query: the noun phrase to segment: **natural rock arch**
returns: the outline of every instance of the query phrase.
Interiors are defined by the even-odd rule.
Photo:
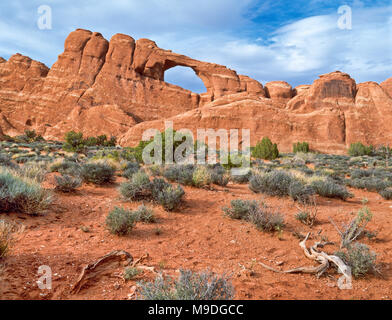
[[[184,89],[200,94],[206,93],[207,89],[203,81],[196,73],[193,68],[188,67],[184,66],[176,66],[165,70],[164,76],[164,81],[168,83],[176,85],[181,87]],[[179,75],[184,80],[181,84],[178,80]]]

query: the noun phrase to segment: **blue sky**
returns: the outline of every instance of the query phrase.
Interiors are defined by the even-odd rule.
[[[92,0],[83,1],[47,0],[16,1],[1,1],[0,8],[0,56],[7,59],[17,51],[51,66],[63,50],[65,37],[78,27],[100,32],[109,40],[115,33],[126,33],[136,38],[149,38],[157,42],[160,47],[184,54],[196,59],[225,65],[241,74],[250,76],[264,83],[275,80],[285,80],[293,86],[312,83],[321,74],[337,70],[349,73],[357,82],[372,81],[380,82],[392,76],[392,0],[374,1],[357,0],[347,1],[330,1],[314,0],[306,1],[206,0],[118,0],[114,1]],[[165,80],[199,92],[205,91],[203,85],[190,69],[177,67],[167,72]],[[49,5],[52,10],[52,30],[40,30],[37,25],[39,14],[37,10],[40,5]],[[352,30],[342,30],[338,28],[338,8],[342,5],[348,5],[352,10]]]

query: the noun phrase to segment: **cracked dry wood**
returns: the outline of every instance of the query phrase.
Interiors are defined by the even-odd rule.
[[[75,294],[79,293],[83,286],[85,286],[89,281],[96,280],[99,276],[110,275],[114,269],[124,264],[128,265],[133,262],[133,257],[128,252],[121,250],[116,250],[100,258],[96,261],[84,267],[78,278],[77,282],[74,285],[71,290],[71,293]]]
[[[322,251],[320,253],[317,249],[329,243],[316,242],[309,250],[306,246],[306,242],[311,234],[309,232],[304,239],[298,244],[303,250],[306,257],[309,259],[319,262],[320,264],[319,266],[309,267],[300,267],[288,270],[279,270],[269,266],[261,262],[258,263],[265,268],[271,271],[279,273],[306,273],[315,274],[319,277],[328,269],[331,263],[335,264],[343,275],[345,279],[347,284],[351,283],[352,277],[351,272],[351,268],[344,263],[340,258],[334,255],[329,255]]]

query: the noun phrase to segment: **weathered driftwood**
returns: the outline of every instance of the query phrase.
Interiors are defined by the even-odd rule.
[[[83,286],[84,286],[90,281],[95,279],[100,276],[112,274],[113,270],[124,264],[129,264],[133,262],[133,257],[127,251],[118,250],[110,253],[100,258],[96,262],[86,265],[79,276],[77,281],[71,289],[71,293],[75,294],[79,293]]]
[[[351,268],[344,263],[340,258],[334,255],[329,255],[324,252],[319,252],[317,248],[325,246],[328,243],[316,242],[309,250],[306,246],[306,242],[311,234],[309,232],[305,238],[299,244],[303,250],[306,257],[312,260],[319,262],[320,266],[300,267],[288,270],[279,270],[269,266],[261,262],[258,263],[265,268],[274,272],[281,273],[306,273],[315,274],[319,277],[328,269],[331,263],[337,266],[339,270],[343,275],[346,284],[351,284],[352,277],[351,272]],[[339,284],[341,284],[341,280],[339,280]]]

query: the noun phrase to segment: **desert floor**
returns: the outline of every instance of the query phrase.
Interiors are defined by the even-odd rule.
[[[18,235],[10,253],[2,264],[0,299],[135,299],[134,286],[139,280],[153,280],[157,274],[148,270],[133,280],[127,282],[122,278],[123,266],[87,285],[77,294],[71,294],[71,288],[85,265],[114,250],[125,250],[137,259],[148,253],[149,257],[142,264],[164,274],[176,276],[180,268],[195,270],[208,270],[231,275],[237,299],[392,299],[391,267],[392,263],[391,241],[392,237],[392,201],[383,200],[379,194],[350,188],[355,197],[346,201],[318,197],[318,223],[310,229],[293,218],[298,210],[289,198],[269,197],[251,192],[246,185],[230,184],[226,187],[213,186],[213,190],[184,187],[186,194],[184,203],[176,212],[166,213],[161,206],[152,205],[159,220],[154,224],[138,223],[131,235],[123,237],[110,234],[105,225],[106,216],[115,205],[135,209],[140,203],[125,203],[119,197],[117,186],[124,178],[118,177],[115,184],[101,187],[85,184],[74,194],[65,195],[57,192],[55,200],[46,214],[36,217],[20,214],[0,214],[0,219],[16,221],[26,228]],[[310,274],[281,274],[264,269],[258,261],[284,270],[300,266],[317,265],[305,258],[294,231],[306,234],[309,230],[315,235],[321,231],[321,235],[336,243],[322,249],[331,254],[338,250],[339,236],[329,220],[329,215],[339,224],[350,221],[354,215],[363,205],[360,200],[364,198],[369,199],[367,205],[373,213],[373,218],[366,229],[377,232],[376,239],[360,239],[378,254],[377,260],[382,275],[369,275],[361,279],[354,279],[352,290],[340,290],[337,286],[337,279],[341,276],[331,268],[328,273],[320,278]],[[222,206],[229,206],[232,199],[250,199],[263,200],[271,207],[280,211],[285,217],[286,226],[282,233],[265,233],[258,230],[250,223],[229,219],[223,215]],[[40,290],[36,282],[39,277],[37,271],[40,265],[50,265],[53,275],[52,290]],[[54,189],[54,174],[49,174],[43,186],[49,189]],[[314,244],[312,238],[307,245]]]

